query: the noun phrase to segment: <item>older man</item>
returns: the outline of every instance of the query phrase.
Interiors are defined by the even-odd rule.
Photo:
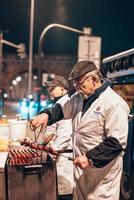
[[[32,127],[34,129],[43,124],[45,126],[63,118],[72,118],[73,124],[73,135],[74,161],[75,166],[74,167],[75,178],[74,199],[77,200],[119,200],[120,182],[122,171],[122,163],[124,151],[127,143],[128,127],[128,120],[129,108],[125,101],[116,93],[111,89],[108,82],[101,83],[100,75],[94,63],[86,60],[76,63],[70,75],[69,80],[72,80],[77,92],[69,99],[62,98],[62,102],[59,101],[53,108],[44,110],[44,113],[36,117],[32,122]]]

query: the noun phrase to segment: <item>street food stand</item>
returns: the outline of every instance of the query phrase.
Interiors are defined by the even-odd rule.
[[[55,163],[52,159],[47,153],[43,152],[39,160],[37,157],[33,159],[32,163],[19,163],[21,162],[14,164],[9,162],[9,156],[6,163],[5,171],[6,191],[6,200],[18,200],[18,199],[22,200],[26,199],[37,200],[37,199],[42,200],[56,200],[57,196],[56,172]]]
[[[0,152],[0,191],[2,191],[0,194],[0,200],[22,200],[26,199],[33,200],[57,200],[57,178],[55,161],[54,161],[49,154],[52,150],[45,147],[25,140],[18,146],[13,144],[18,141],[18,137],[16,137],[16,133],[20,134],[19,130],[20,126],[13,121],[12,120],[10,126],[6,124],[2,130],[7,131],[5,136],[5,132],[0,132],[0,136],[9,137],[12,131],[8,135],[8,128],[11,127],[13,131],[18,125],[18,127],[12,136],[13,143],[7,144],[8,148]],[[134,171],[133,173],[134,164],[133,160],[134,156],[134,140],[133,136],[134,128],[134,67],[134,49],[109,57],[103,60],[102,72],[105,78],[111,80],[111,85],[115,91],[121,95],[128,104],[130,109],[129,123],[129,127],[128,144],[124,158],[124,166],[122,179],[121,184],[121,195],[120,200],[133,200],[134,192],[133,182],[134,178]],[[22,122],[23,129],[22,134],[24,138],[28,134],[24,134],[24,128],[25,124]]]
[[[56,170],[55,163],[52,159],[48,154],[44,152],[40,160],[36,157],[34,161],[35,162],[25,164],[20,163],[12,164],[9,163],[9,156],[8,152],[1,152],[0,155],[0,200],[18,200],[18,199],[22,200],[26,199],[37,200],[37,199],[44,200],[56,200],[57,198],[57,183]]]
[[[56,166],[55,162],[52,158],[49,153],[50,152],[48,148],[42,145],[39,145],[31,140],[30,139],[26,142],[28,140],[22,138],[22,135],[25,137],[28,135],[28,129],[24,129],[24,123],[17,122],[16,124],[14,119],[9,123],[10,131],[9,138],[5,138],[3,130],[1,130],[0,139],[0,196],[0,200],[22,200],[26,199],[33,200],[57,200],[57,179]],[[20,140],[20,135],[17,136],[17,131],[18,131],[18,135],[22,131],[21,128],[27,132],[25,133],[21,134],[21,143]],[[12,130],[15,130],[14,134],[12,134]],[[16,132],[16,127],[18,129]],[[5,129],[4,123],[3,126]],[[22,127],[20,126],[22,123]],[[12,138],[12,140],[9,139]],[[19,127],[18,124],[19,123]]]

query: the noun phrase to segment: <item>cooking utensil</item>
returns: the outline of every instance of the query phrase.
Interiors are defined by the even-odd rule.
[[[64,150],[58,150],[55,152],[60,153],[72,153],[74,151],[71,149],[66,149]]]
[[[72,157],[61,155],[59,155],[66,158],[71,161],[74,161],[74,158]]]
[[[55,135],[56,134],[52,133],[44,140],[43,145],[45,146],[52,140]]]

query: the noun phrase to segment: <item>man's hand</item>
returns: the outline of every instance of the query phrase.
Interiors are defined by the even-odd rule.
[[[43,113],[41,114],[40,114],[36,116],[31,120],[30,121],[30,128],[33,132],[34,131],[39,127],[41,126],[40,132],[41,131],[42,131],[46,128],[48,120],[48,116],[49,118],[48,114],[44,113]]]
[[[74,163],[74,164],[78,166],[82,169],[83,169],[90,166],[91,164],[87,157],[85,156],[87,155],[81,155],[83,156],[79,156],[75,158]]]

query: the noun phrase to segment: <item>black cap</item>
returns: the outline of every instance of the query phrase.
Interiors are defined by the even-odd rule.
[[[82,60],[84,61],[80,61],[75,64],[73,69],[72,72],[71,72],[68,80],[72,80],[76,79],[89,72],[91,72],[97,70],[97,68],[95,64],[94,63],[94,62],[86,60]]]
[[[52,87],[53,88],[59,86],[65,88],[67,91],[69,87],[67,80],[63,77],[61,76],[57,76],[50,82],[46,82],[44,83],[48,88],[50,91]]]

